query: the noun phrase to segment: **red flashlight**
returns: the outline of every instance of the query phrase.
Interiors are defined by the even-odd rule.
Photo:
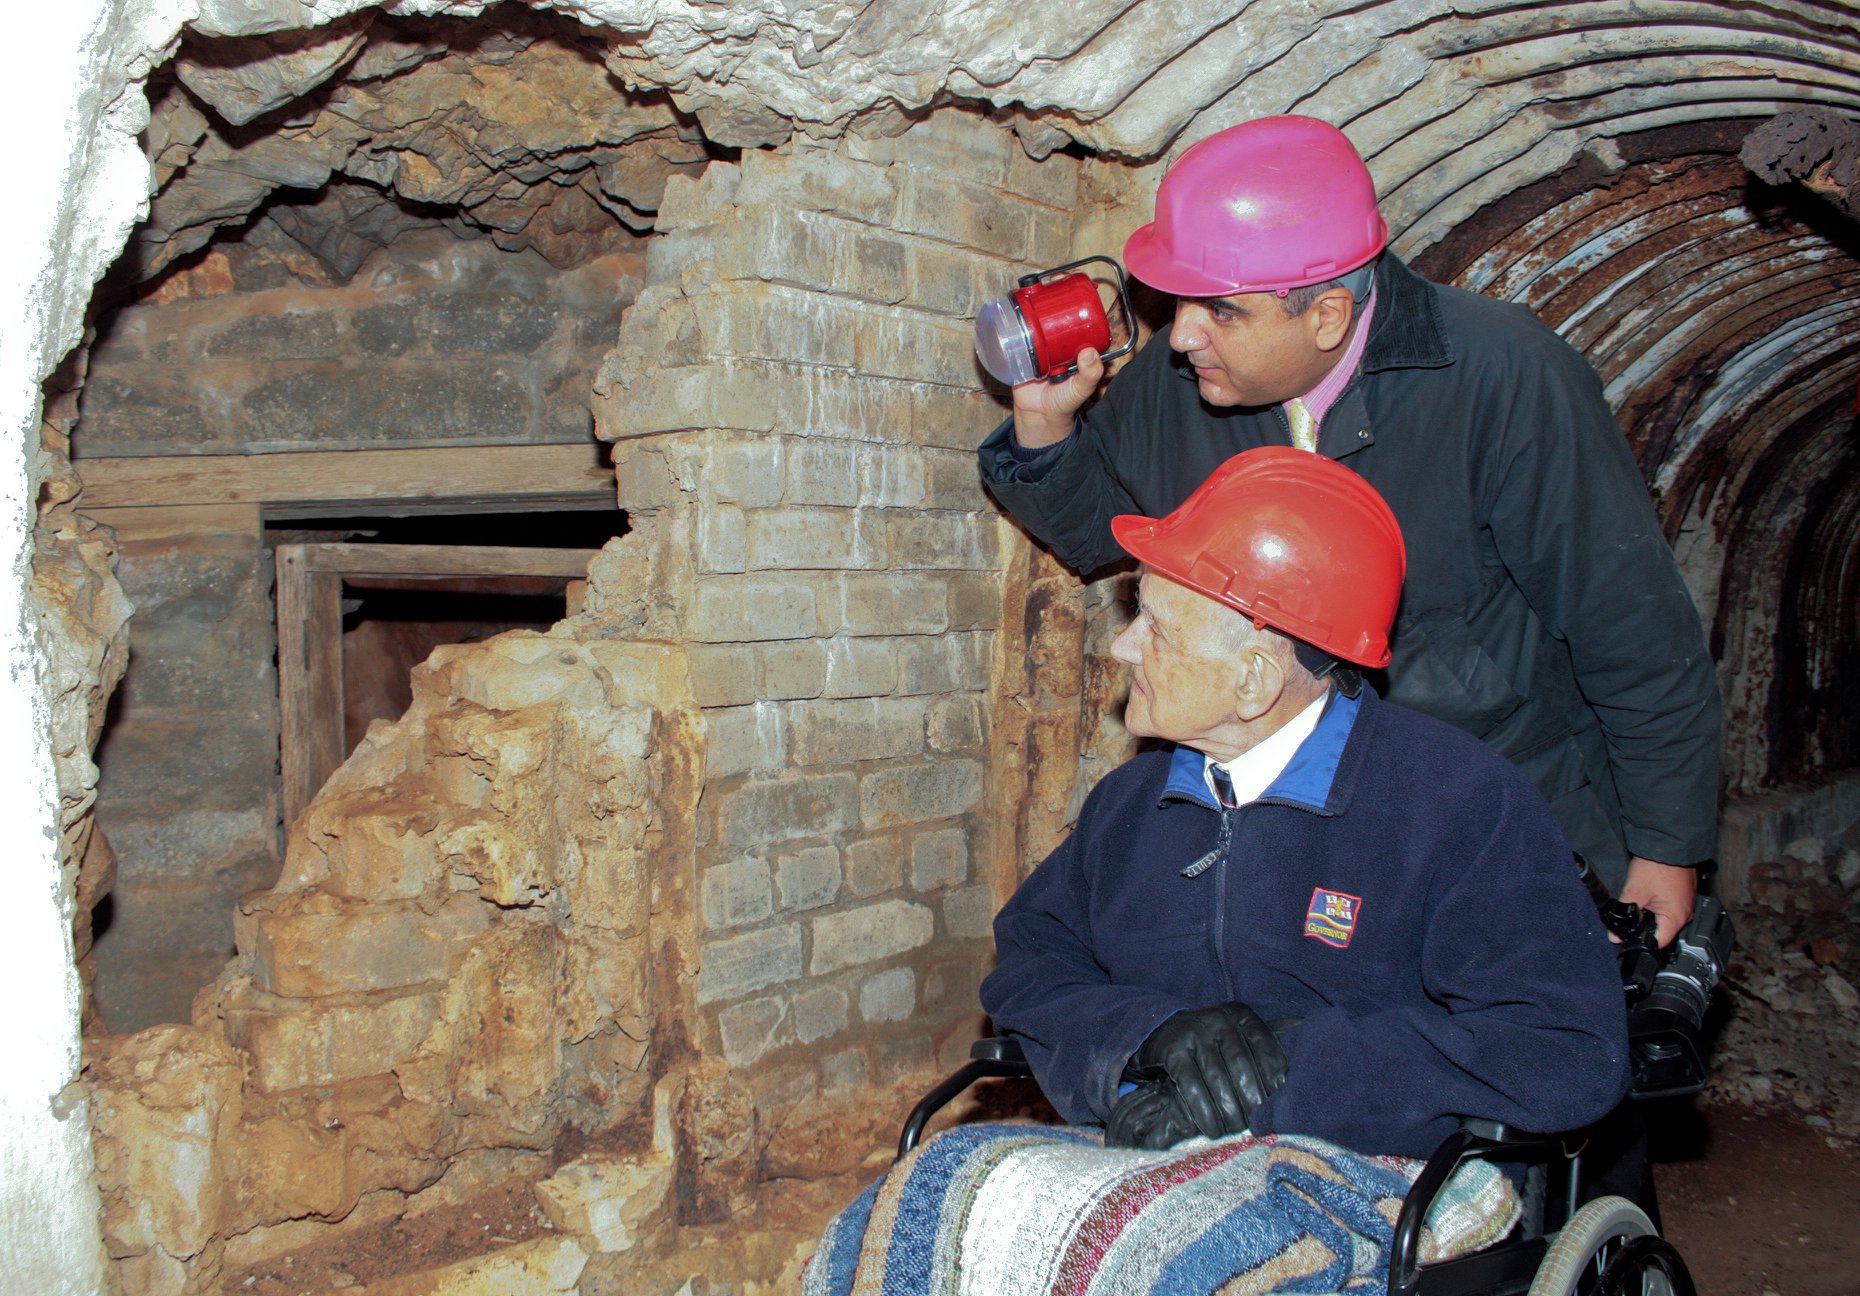
[[[1056,382],[1078,371],[1077,357],[1086,348],[1096,349],[1107,362],[1134,349],[1135,331],[1123,268],[1110,257],[1094,256],[1020,278],[1017,290],[987,303],[978,315],[975,327],[975,353],[989,374],[1007,386],[1016,386],[1040,378]],[[1097,283],[1078,269],[1096,261],[1109,265],[1115,274],[1117,298],[1122,314],[1124,341],[1111,350],[1112,329]]]

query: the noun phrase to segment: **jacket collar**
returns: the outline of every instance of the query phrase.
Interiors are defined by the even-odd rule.
[[[1296,805],[1316,812],[1331,814],[1338,812],[1330,804],[1340,762],[1367,691],[1367,686],[1352,698],[1334,689],[1313,733],[1302,743],[1278,778],[1260,796],[1257,801]],[[1209,809],[1219,809],[1208,792],[1205,774],[1206,758],[1200,751],[1184,746],[1175,746],[1160,800],[1185,799]]]
[[[1377,305],[1371,321],[1371,330],[1361,367],[1363,372],[1403,368],[1436,368],[1451,365],[1456,358],[1439,309],[1437,287],[1414,272],[1393,253],[1384,253],[1376,267]]]

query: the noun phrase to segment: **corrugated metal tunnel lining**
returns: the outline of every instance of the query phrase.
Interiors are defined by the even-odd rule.
[[[1726,772],[1732,793],[1807,779],[1860,762],[1853,722],[1836,700],[1855,645],[1852,555],[1855,393],[1860,371],[1860,237],[1836,208],[1799,189],[1774,189],[1754,179],[1736,154],[1750,126],[1736,121],[1673,127],[1614,140],[1614,169],[1592,157],[1485,208],[1421,256],[1421,266],[1466,288],[1527,305],[1593,362],[1640,462],[1709,628],[1727,691]]]

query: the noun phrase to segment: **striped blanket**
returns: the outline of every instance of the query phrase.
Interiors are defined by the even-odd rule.
[[[1098,1129],[1010,1124],[978,1124],[953,1128],[907,1156],[834,1219],[806,1270],[803,1296],[1242,1296],[1249,1293],[1348,1293],[1385,1291],[1387,1254],[1402,1198],[1421,1166],[1419,1160],[1355,1155],[1312,1137],[1283,1136],[1195,1139],[1164,1152],[1104,1148]],[[1515,1224],[1520,1205],[1508,1179],[1485,1162],[1464,1165],[1437,1205],[1423,1240],[1423,1259],[1462,1254],[1498,1239]]]

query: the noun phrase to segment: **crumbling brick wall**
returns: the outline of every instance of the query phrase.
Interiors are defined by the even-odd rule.
[[[1021,538],[983,495],[972,449],[1003,412],[983,391],[971,349],[973,313],[1028,269],[1069,259],[1080,163],[1064,155],[1033,163],[1010,133],[972,116],[950,112],[893,139],[792,144],[668,184],[643,288],[603,369],[596,423],[613,445],[622,502],[669,573],[651,614],[658,633],[690,643],[694,689],[711,735],[699,835],[698,1044],[723,1056],[763,1114],[792,1109],[769,1138],[765,1165],[858,1163],[885,1120],[856,1099],[908,1072],[924,1074],[964,1054],[980,1020],[976,994],[1004,881],[998,859],[1020,833],[991,774],[993,704],[1024,675],[1023,645],[1000,642],[1006,582],[1024,594],[1030,566]],[[1052,706],[1077,717],[1077,691],[1061,687]],[[1064,613],[1054,623],[1077,647],[1078,618]],[[1076,746],[1061,780],[1069,794]]]
[[[702,735],[681,652],[673,646],[514,633],[484,643],[443,648],[414,676],[415,703],[398,723],[377,725],[292,829],[283,881],[241,906],[238,957],[197,1003],[193,1027],[163,1027],[101,1042],[92,1063],[105,1233],[121,1293],[216,1293],[224,1268],[305,1245],[331,1220],[359,1226],[406,1210],[406,1198],[441,1183],[450,1196],[510,1176],[540,1177],[575,1130],[650,1143],[654,1081],[688,1052],[678,1047],[689,966],[691,832],[700,783]]]
[[[983,495],[972,448],[1003,411],[982,389],[969,349],[974,309],[1025,270],[1070,259],[1081,164],[1063,155],[1032,163],[1009,132],[969,114],[945,113],[899,138],[756,152],[669,187],[645,283],[601,372],[596,413],[634,529],[595,558],[577,611],[552,631],[441,650],[417,675],[408,716],[376,729],[295,825],[280,886],[240,908],[237,959],[196,1005],[195,1026],[112,1042],[96,1068],[111,1245],[124,1292],[207,1292],[232,1267],[476,1181],[547,1172],[581,1130],[632,1174],[627,1207],[650,1226],[574,1245],[629,1248],[625,1263],[677,1273],[678,1229],[760,1251],[730,1261],[743,1275],[791,1268],[818,1222],[814,1197],[767,1229],[775,1184],[855,1171],[890,1140],[908,1092],[967,1052],[997,904],[1070,819],[1081,775],[1121,751],[1101,648],[1120,617],[1108,586],[1086,587],[1032,547]],[[199,1063],[160,1078],[167,1054]]]
[[[588,439],[587,380],[634,286],[638,254],[611,254],[570,270],[558,270],[534,252],[508,253],[436,230],[409,235],[347,282],[334,282],[311,258],[279,237],[210,251],[195,268],[169,276],[150,295],[113,313],[95,347],[74,449],[87,457],[241,453],[480,444],[573,444]]]
[[[112,919],[93,989],[102,1028],[125,1032],[156,1021],[186,1022],[191,996],[214,978],[232,946],[232,905],[240,894],[275,882],[280,862],[279,720],[271,555],[259,535],[189,522],[183,533],[118,538],[118,572],[136,613],[129,625],[130,664],[97,756],[103,773],[96,818],[120,861],[112,891]]]
[[[577,444],[589,441],[588,387],[644,263],[639,253],[611,253],[564,272],[533,252],[512,253],[434,229],[408,234],[344,283],[262,222],[246,239],[217,247],[105,319],[89,365],[75,447],[85,462],[111,458],[508,444]],[[121,1031],[187,1019],[188,999],[213,977],[231,947],[231,912],[238,895],[277,880],[282,838],[272,556],[254,508],[182,510],[123,539],[118,550],[120,576],[136,605],[128,673],[97,756],[105,771],[97,815],[120,860],[113,901],[114,925],[101,950],[98,993],[104,1027]]]

